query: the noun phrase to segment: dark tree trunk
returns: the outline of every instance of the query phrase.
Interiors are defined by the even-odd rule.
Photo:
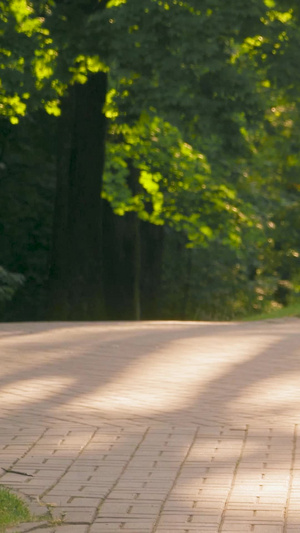
[[[135,212],[134,215],[134,245],[133,243],[134,251],[134,259],[133,263],[134,271],[134,317],[137,321],[141,319],[141,237],[140,220]]]
[[[59,120],[57,168],[57,187],[54,226],[52,256],[50,265],[49,288],[50,317],[54,319],[73,320],[100,319],[104,317],[104,305],[102,281],[102,249],[101,190],[105,151],[105,118],[103,111],[107,87],[107,79],[105,73],[98,73],[91,76],[85,85],[77,84],[70,88],[69,95],[64,100],[62,106],[62,114]]]
[[[109,204],[104,201],[103,210],[103,234],[104,252],[103,256],[104,266],[104,288],[107,314],[107,318],[113,320],[134,320],[159,318],[159,304],[162,263],[163,237],[163,228],[139,220],[135,213],[128,213],[122,217],[114,214]]]
[[[162,266],[164,239],[164,227],[151,224],[144,222],[140,222],[141,248],[141,279],[140,283],[141,297],[142,302],[141,307],[141,318],[145,320],[152,319],[157,319],[161,318],[161,288]]]
[[[121,217],[114,214],[109,203],[105,201],[103,203],[103,263],[104,267],[103,272],[104,289],[107,317],[109,320],[133,320],[135,316],[134,287],[135,283],[134,268],[135,258],[135,244],[134,240],[135,224],[135,213],[129,213]]]
[[[189,304],[191,288],[192,270],[192,250],[188,249],[189,250],[185,250],[187,256],[186,261],[186,265],[185,280],[183,284],[183,293],[182,310],[182,314],[181,319],[183,320],[187,320],[189,315]]]

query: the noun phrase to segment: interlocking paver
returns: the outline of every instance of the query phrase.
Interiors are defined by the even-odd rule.
[[[300,320],[291,319],[259,323],[78,323],[0,324],[0,479],[0,483],[30,497],[33,507],[51,511],[53,521],[46,530],[41,526],[34,530],[55,533],[104,533],[124,531],[135,533],[236,533],[291,533],[300,530],[300,448],[298,434],[300,415]],[[25,525],[14,528],[20,533],[27,530]]]

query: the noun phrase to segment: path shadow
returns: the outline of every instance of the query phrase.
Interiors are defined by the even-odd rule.
[[[131,417],[144,415],[142,402],[147,400],[147,386],[152,397],[164,393],[164,381],[169,392],[163,400],[166,406],[166,418],[162,408],[151,410],[151,406],[144,404],[146,417],[188,421],[205,419],[224,421],[237,414],[234,407],[239,404],[241,417],[245,392],[261,385],[263,393],[268,385],[279,387],[284,377],[291,376],[293,381],[300,379],[300,363],[299,352],[300,340],[299,321],[264,323],[124,323],[34,324],[22,325],[22,334],[1,338],[1,350],[0,395],[10,418],[15,410],[19,417],[31,416],[36,408],[39,418],[53,417],[53,409],[59,412],[62,420],[69,404],[84,409],[83,417],[109,414],[101,411],[101,398],[111,386],[114,390],[114,405],[119,407],[121,416],[126,416],[126,396],[132,397],[131,409],[127,410],[127,415]],[[6,407],[3,392],[14,400]],[[291,402],[297,403],[300,398],[292,392]],[[276,415],[285,408],[276,402]],[[273,407],[270,399],[264,406],[266,410]],[[125,411],[118,399],[118,393],[125,403]],[[246,403],[251,412],[251,398],[247,397]],[[139,403],[136,413],[134,406],[135,397]],[[90,399],[95,395],[94,408]],[[6,329],[6,325],[1,325],[0,332]],[[176,391],[172,387],[172,379],[175,383]]]
[[[258,323],[204,324],[162,323],[52,324],[23,326],[15,336],[11,325],[9,334],[1,339],[0,403],[2,428],[12,424],[25,425],[29,422],[43,426],[58,421],[85,425],[87,432],[101,423],[117,427],[129,421],[136,425],[132,433],[115,443],[116,457],[124,457],[132,443],[132,434],[138,439],[144,434],[146,426],[158,423],[163,435],[162,448],[167,437],[164,423],[176,433],[178,427],[188,427],[186,441],[179,438],[176,452],[181,461],[185,456],[187,443],[192,439],[198,425],[207,426],[207,439],[211,441],[212,451],[220,439],[227,443],[226,453],[216,461],[215,492],[220,484],[220,473],[230,467],[232,474],[240,459],[239,454],[244,438],[241,434],[222,435],[222,427],[233,424],[245,434],[247,424],[263,422],[267,425],[273,423],[285,447],[285,456],[277,446],[272,458],[279,485],[282,481],[278,472],[290,470],[293,453],[293,437],[291,429],[300,412],[300,395],[297,384],[300,377],[300,322],[292,320]],[[182,487],[201,485],[201,468],[206,469],[211,460],[211,453],[209,449],[207,455],[200,455],[191,464]],[[38,490],[51,495],[50,486],[34,485],[35,479],[19,482],[20,489],[33,494]],[[258,432],[257,441],[258,449],[250,448],[246,458],[250,465],[262,464],[261,441]],[[98,483],[95,507],[110,492],[116,479]],[[95,450],[87,446],[83,465],[92,465],[95,460]],[[140,468],[142,484],[151,469],[149,465]],[[269,522],[275,524],[276,510],[270,514]],[[71,464],[73,457],[68,449],[65,456]],[[156,502],[160,497],[153,489],[152,498]],[[243,513],[241,509],[236,518],[241,523]],[[237,441],[240,448],[229,447]],[[117,459],[121,472],[124,465]],[[187,514],[190,505],[185,498]],[[162,397],[162,405],[154,401]],[[284,419],[287,424],[281,428],[280,424]],[[13,487],[17,487],[17,481],[11,481]],[[113,407],[108,410],[109,398]],[[255,433],[251,441],[255,446]],[[179,468],[174,465],[175,476]],[[204,501],[203,513],[208,504]],[[213,426],[219,429],[213,433]],[[131,404],[126,403],[129,397]]]

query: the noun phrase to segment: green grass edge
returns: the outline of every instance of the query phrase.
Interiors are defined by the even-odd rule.
[[[35,521],[36,518],[32,515],[27,505],[22,498],[13,493],[8,487],[0,486],[0,533],[4,533],[7,528],[26,522]]]
[[[255,314],[246,316],[241,319],[242,322],[249,321],[256,321],[272,319],[286,318],[291,317],[300,318],[300,302],[295,304],[291,304],[285,307],[267,312],[259,314]]]

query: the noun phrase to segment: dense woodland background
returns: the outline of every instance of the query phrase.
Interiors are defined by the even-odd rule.
[[[163,319],[232,319],[296,302],[300,297],[300,215],[299,204],[300,178],[300,7],[296,0],[34,0],[0,0],[0,317],[1,321],[28,320]]]

